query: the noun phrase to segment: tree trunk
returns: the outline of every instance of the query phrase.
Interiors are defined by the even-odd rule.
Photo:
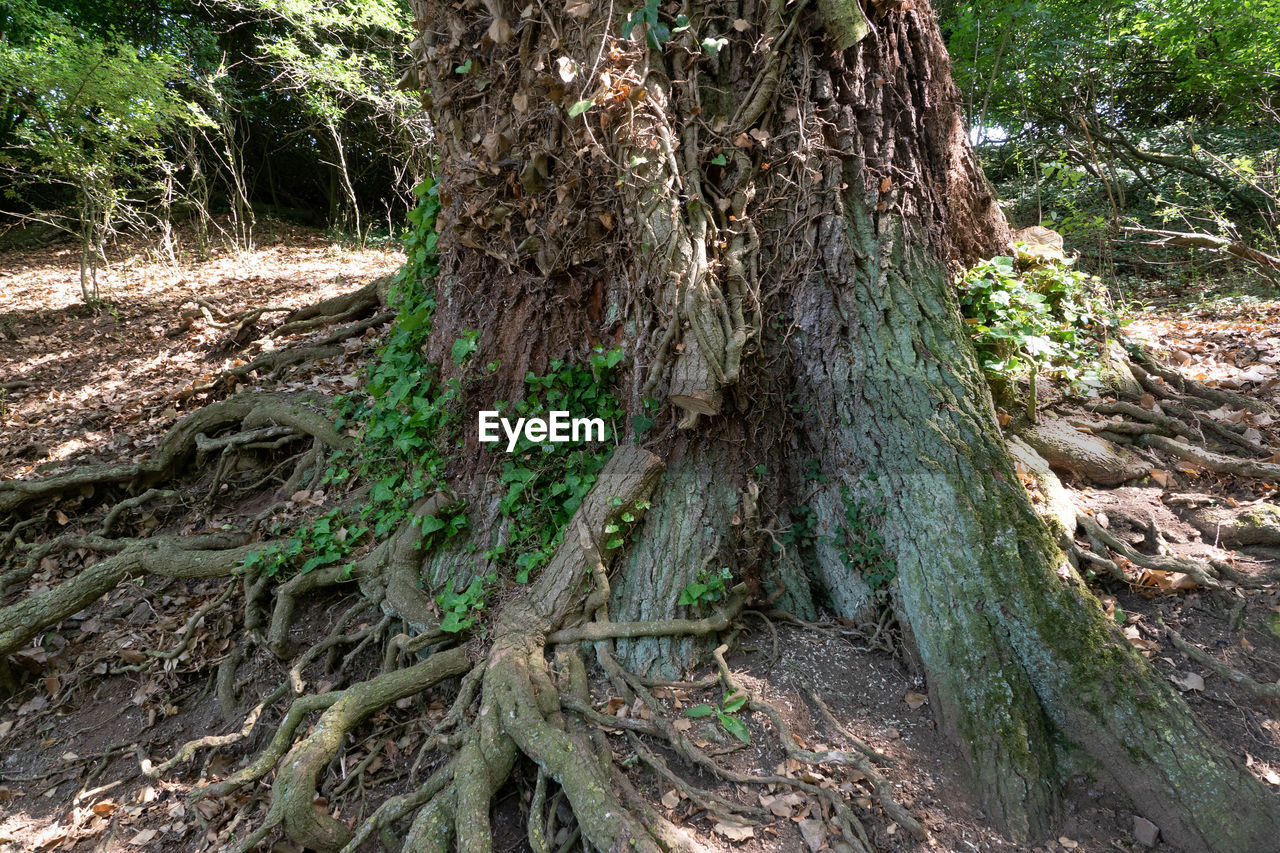
[[[1172,842],[1194,850],[1241,851],[1267,848],[1280,830],[1278,801],[1202,728],[1172,688],[1130,648],[1060,552],[1015,476],[951,286],[948,264],[964,264],[1008,247],[1009,230],[971,154],[936,23],[926,4],[875,4],[868,21],[849,3],[715,2],[683,7],[689,26],[655,4],[623,15],[636,25],[625,38],[614,7],[575,2],[528,7],[413,0],[420,36],[413,44],[416,74],[438,136],[442,263],[430,355],[464,383],[465,444],[477,449],[472,412],[520,395],[526,373],[616,342],[630,359],[623,400],[632,416],[661,412],[642,437],[620,422],[620,442],[639,441],[667,464],[644,522],[627,542],[612,599],[614,619],[648,620],[688,615],[675,599],[700,570],[727,567],[762,601],[810,614],[818,604],[845,618],[866,619],[894,574],[894,606],[924,662],[939,719],[961,745],[992,816],[1016,838],[1042,838],[1055,824],[1061,751],[1075,743],[1111,772]],[[703,640],[635,639],[620,650],[635,668],[672,673],[706,650]],[[542,664],[540,647],[503,649],[493,687],[531,714],[517,687]],[[493,459],[483,455],[465,472],[475,507],[494,507]],[[435,558],[429,577],[504,569],[459,552]],[[481,331],[477,355],[461,368],[449,356],[454,341],[473,328]],[[472,527],[482,547],[503,537],[490,508]],[[491,757],[482,743],[477,752],[509,767],[509,743]],[[517,745],[546,768],[535,743]]]

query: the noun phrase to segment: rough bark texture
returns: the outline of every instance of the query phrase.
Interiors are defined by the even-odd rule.
[[[524,374],[597,344],[622,345],[631,360],[624,402],[637,415],[646,397],[670,403],[644,442],[672,464],[643,526],[633,532],[613,603],[621,619],[648,619],[677,613],[673,598],[701,567],[728,565],[758,593],[803,610],[821,603],[840,615],[861,619],[873,605],[870,579],[855,572],[849,514],[860,500],[896,564],[898,615],[916,641],[942,722],[966,749],[975,781],[995,818],[1020,838],[1046,835],[1057,815],[1057,742],[1072,740],[1108,768],[1171,840],[1191,850],[1240,851],[1266,848],[1280,829],[1277,800],[1201,728],[1180,698],[1119,636],[1037,517],[1008,457],[949,279],[949,269],[1007,247],[1009,231],[970,152],[936,23],[925,4],[875,4],[866,32],[835,3],[717,2],[686,8],[691,28],[651,46],[642,24],[625,40],[618,35],[618,8],[573,3],[521,10],[495,2],[458,6],[435,0],[414,0],[421,37],[413,44],[414,69],[442,147],[440,245],[445,251],[431,354],[454,372],[448,348],[466,328],[483,332],[469,380],[466,412],[518,395]],[[568,766],[570,746],[531,713],[544,664],[539,644],[514,627],[516,640],[495,645],[485,686],[485,705],[528,723],[505,735],[482,727],[469,755],[493,768],[510,767],[510,738],[545,768]],[[460,847],[484,836],[491,782],[477,767],[454,791]],[[689,641],[641,639],[625,647],[633,665],[670,671],[696,650]],[[615,808],[597,777],[574,765],[569,799]],[[484,458],[466,469],[474,507],[494,506]],[[624,842],[639,830],[626,822],[584,828],[598,847]],[[443,845],[440,799],[420,815],[413,835]],[[549,625],[551,609],[536,590],[521,611]],[[781,541],[803,516],[814,522],[807,539]],[[728,39],[715,53],[698,45],[708,35]],[[458,562],[431,565],[434,577]]]

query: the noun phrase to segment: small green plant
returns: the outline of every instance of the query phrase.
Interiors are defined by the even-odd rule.
[[[1084,375],[1085,365],[1096,362],[1107,333],[1119,324],[1108,306],[1105,289],[1098,278],[1073,269],[1071,260],[1028,265],[1022,270],[1015,258],[1002,256],[983,261],[966,272],[959,282],[962,307],[985,371],[992,377],[1005,380],[1035,372],[1056,373],[1074,380]]]
[[[660,0],[646,0],[645,5],[633,11],[623,23],[620,28],[623,37],[629,39],[635,27],[642,24],[646,27],[647,42],[651,48],[658,49],[669,40],[673,34],[686,30],[690,26],[688,16],[682,13],[676,16],[674,30],[660,19]]]
[[[860,573],[873,593],[884,590],[896,576],[896,563],[886,552],[886,545],[878,527],[886,512],[886,506],[881,489],[877,484],[874,488],[874,500],[861,496],[855,496],[848,487],[842,487],[841,493],[844,509],[842,526],[835,539],[835,543],[840,551],[842,561],[848,570]]]
[[[451,350],[451,356],[455,365],[463,365],[478,348],[479,331],[475,330],[465,330],[461,336],[454,341]]]
[[[462,592],[455,591],[452,584],[447,585],[445,589],[436,599],[443,612],[440,629],[448,633],[461,633],[474,627],[480,614],[486,605],[489,594],[489,587],[496,579],[496,575],[491,574],[485,577],[475,578]]]
[[[731,569],[724,567],[715,571],[705,568],[698,572],[694,581],[682,588],[676,604],[696,608],[715,603],[724,599],[727,593],[727,584],[732,578]]]
[[[440,383],[436,366],[428,363],[422,355],[435,306],[434,279],[438,271],[435,223],[440,204],[434,183],[428,180],[414,190],[420,202],[409,214],[411,227],[405,239],[406,260],[392,287],[391,300],[397,311],[396,321],[376,356],[364,370],[364,391],[337,399],[336,427],[341,430],[355,424],[359,429],[355,451],[331,457],[321,483],[342,485],[358,477],[369,484],[368,498],[356,518],[333,509],[294,531],[286,541],[257,553],[244,562],[246,568],[258,567],[270,576],[306,572],[347,559],[354,549],[370,536],[379,540],[392,532],[406,517],[414,503],[433,492],[443,481],[449,443],[457,426],[460,388],[456,380]],[[422,520],[423,547],[432,547],[467,526],[460,507],[450,515]],[[455,351],[474,352],[474,332],[453,347]]]
[[[714,716],[724,730],[745,744],[751,744],[750,732],[745,724],[734,716],[747,704],[749,697],[744,691],[735,693],[726,693],[721,703],[715,706],[704,704],[693,706],[685,710],[685,715],[691,718],[706,718]]]
[[[804,472],[804,478],[806,482],[814,482],[822,484],[827,483],[829,479],[822,469],[820,459],[813,458],[806,461]]]
[[[637,521],[640,513],[648,509],[650,505],[648,500],[637,499],[630,508],[624,509],[617,515],[617,520],[606,522],[603,531],[607,538],[604,543],[604,549],[613,550],[621,547],[624,543],[627,529]],[[620,509],[623,504],[621,498],[614,497],[609,499],[608,504],[616,509]]]
[[[790,514],[792,522],[790,526],[780,532],[773,545],[774,551],[779,551],[783,548],[804,548],[812,546],[816,538],[816,516],[810,507],[801,505],[792,508]]]

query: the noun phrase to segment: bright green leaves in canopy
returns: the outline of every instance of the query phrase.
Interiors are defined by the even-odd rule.
[[[65,16],[28,0],[11,0],[0,45],[0,102],[4,107],[9,143],[0,153],[0,164],[22,179],[69,183],[79,189],[115,187],[132,179],[142,179],[162,158],[160,142],[167,130],[208,122],[198,107],[184,99],[174,84],[183,75],[180,63],[168,53],[143,50],[125,41],[96,36],[73,25]]]

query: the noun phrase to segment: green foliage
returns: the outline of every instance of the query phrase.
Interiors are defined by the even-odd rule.
[[[96,229],[87,242],[99,256],[113,228],[155,233],[172,252],[169,212],[197,215],[197,250],[204,251],[206,230],[223,227],[213,216],[230,207],[237,246],[250,244],[254,216],[251,203],[271,205],[276,215],[348,228],[364,214],[361,239],[373,229],[369,208],[377,207],[388,231],[411,200],[410,189],[429,169],[429,123],[414,93],[397,90],[397,58],[412,35],[410,16],[400,0],[333,0],[319,4],[294,0],[152,0],[142,3],[114,0],[14,0],[0,5],[0,171],[6,179],[4,210],[73,230],[87,222]]]
[[[354,519],[334,509],[296,531],[283,545],[257,554],[245,566],[260,565],[269,574],[304,572],[345,559],[368,538],[383,539],[399,526],[415,502],[433,493],[442,483],[450,440],[456,428],[459,390],[456,381],[439,383],[437,370],[423,359],[423,347],[431,330],[431,317],[435,306],[434,279],[438,269],[435,224],[439,203],[435,185],[428,181],[415,190],[420,202],[410,216],[413,227],[405,242],[407,260],[393,285],[392,300],[398,315],[378,354],[365,369],[364,392],[337,399],[337,426],[340,430],[353,424],[361,428],[354,451],[333,455],[323,482],[342,486],[358,478],[369,484],[368,498]],[[467,527],[463,508],[455,507],[449,513],[421,520],[422,548],[427,549],[452,537]]]
[[[564,528],[585,497],[612,452],[613,442],[569,443],[533,443],[523,436],[504,464],[500,480],[508,488],[500,504],[500,512],[509,521],[506,541],[488,554],[495,559],[514,554],[515,580],[523,584],[546,563],[563,537]],[[546,376],[525,375],[525,397],[512,407],[516,417],[540,416],[554,409],[614,422],[625,414],[622,404],[611,390],[615,371],[624,356],[620,349],[606,351],[597,347],[586,366],[553,361]],[[606,549],[621,530],[610,531]]]
[[[645,6],[633,11],[621,25],[620,30],[623,37],[629,39],[635,27],[644,24],[647,42],[651,48],[657,49],[670,40],[673,34],[681,32],[689,27],[689,18],[683,13],[676,16],[674,29],[660,19],[660,0],[646,0]]]
[[[1015,0],[992,4],[940,3],[939,7],[958,85],[978,111],[985,102],[988,122],[1016,133],[1029,123],[1107,110],[1118,123],[1156,127],[1193,117],[1223,121],[1253,121],[1256,101],[1274,89],[1273,71],[1280,66],[1280,6],[1270,0],[1171,0],[1159,3],[1128,0],[1097,5],[1058,0]]]
[[[700,608],[723,600],[727,593],[727,584],[733,579],[729,568],[723,567],[715,571],[708,568],[701,569],[693,582],[683,587],[677,600],[678,605]]]
[[[809,506],[799,505],[791,509],[790,513],[792,522],[790,526],[778,534],[777,541],[772,545],[775,551],[785,548],[796,548],[801,549],[813,546],[816,536],[816,515]]]
[[[623,509],[623,501],[619,498],[615,497],[608,500],[611,506],[621,511],[617,513],[617,520],[607,522],[604,527],[603,532],[606,538],[603,544],[605,550],[614,550],[621,547],[624,543],[626,534],[637,521],[641,513],[649,508],[650,504],[648,500],[639,499],[629,508]]]
[[[872,498],[854,494],[848,487],[842,487],[841,493],[844,510],[842,525],[835,539],[843,564],[851,571],[859,573],[873,593],[885,589],[897,575],[896,562],[886,553],[885,542],[879,531],[879,525],[885,516],[886,508],[883,493],[876,483]]]
[[[1095,363],[1108,331],[1119,324],[1107,305],[1105,288],[1097,278],[1074,269],[1070,261],[1020,266],[1015,258],[1002,256],[981,262],[964,274],[959,283],[963,313],[969,325],[984,369],[991,377],[1005,379],[1026,374],[1033,369],[1042,373],[1058,373],[1074,380],[1083,376],[1089,364]]]
[[[751,744],[750,732],[745,724],[734,716],[746,706],[750,696],[744,692],[727,693],[717,706],[703,704],[693,706],[685,710],[685,715],[694,719],[715,717],[723,729],[745,744]]]
[[[451,583],[436,599],[443,612],[441,630],[450,633],[459,633],[467,631],[474,627],[487,602],[490,592],[490,586],[496,579],[496,575],[491,574],[483,578],[476,578],[462,591],[455,591]]]
[[[78,234],[85,257],[102,258],[105,243],[120,218],[137,222],[146,200],[160,192],[167,175],[164,142],[169,135],[183,128],[210,126],[210,119],[176,85],[184,74],[179,59],[167,50],[144,50],[112,34],[100,36],[76,26],[66,16],[31,0],[13,0],[0,18],[0,169],[8,178],[4,198],[23,207],[25,194],[34,199],[55,197],[50,188],[60,186],[75,203],[75,214],[37,216]],[[96,275],[91,293],[84,279],[86,301],[97,302]]]
[[[1280,115],[1274,108],[1280,59],[1280,5],[1270,0],[1119,0],[1101,5],[1052,0],[1018,0],[981,4],[944,0],[935,4],[987,175],[997,185],[1007,216],[1017,225],[1047,223],[1089,251],[1088,264],[1107,270],[1136,259],[1112,246],[1118,227],[1136,226],[1216,233],[1268,248],[1280,242],[1276,224],[1280,195]],[[1186,259],[1186,251],[1142,252],[1137,268],[1146,273],[1144,260],[1160,261],[1162,277],[1171,271],[1166,262]]]
[[[341,510],[333,509],[314,519],[281,544],[256,552],[244,561],[243,568],[247,570],[257,568],[269,577],[285,574],[303,573],[341,561],[349,555],[354,546],[362,542],[369,532],[368,528],[355,523]]]

